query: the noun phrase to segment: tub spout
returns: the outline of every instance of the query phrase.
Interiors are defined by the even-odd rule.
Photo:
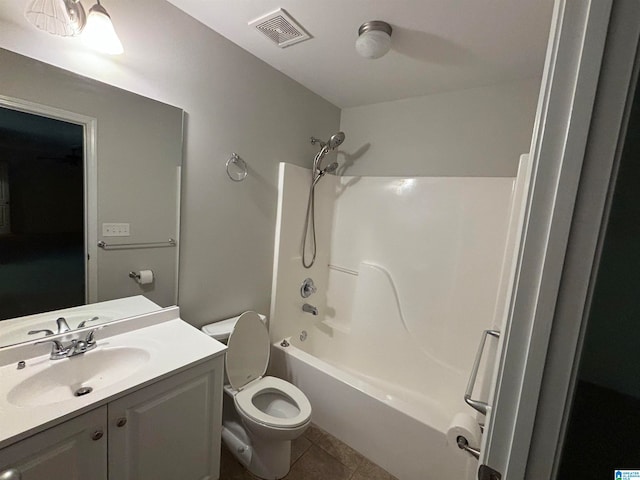
[[[316,307],[311,305],[307,303],[306,303],[302,305],[302,310],[307,313],[311,313],[312,315],[316,316],[318,315],[318,311]]]

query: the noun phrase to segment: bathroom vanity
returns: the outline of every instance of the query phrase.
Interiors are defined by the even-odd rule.
[[[51,359],[51,344],[23,344],[0,350],[0,478],[14,480],[66,479],[107,480],[181,479],[186,480],[217,479],[219,474],[219,463],[224,345],[206,336],[180,319],[177,306],[112,323],[95,332],[97,347],[83,354],[56,360]],[[72,334],[81,338],[93,329],[88,328]]]

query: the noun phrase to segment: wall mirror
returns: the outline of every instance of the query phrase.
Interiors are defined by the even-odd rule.
[[[0,84],[0,347],[39,338],[48,332],[28,333],[34,330],[50,330],[57,333],[57,318],[63,316],[71,330],[81,325],[102,323],[177,304],[180,181],[183,117],[183,110],[81,76],[0,48],[3,78]],[[153,281],[140,283],[134,274],[152,271]]]

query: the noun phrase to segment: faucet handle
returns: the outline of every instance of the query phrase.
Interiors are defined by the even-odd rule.
[[[95,316],[90,319],[82,321],[77,327],[78,329],[81,328],[85,327],[87,323],[94,321],[99,320],[99,316]]]
[[[38,329],[36,330],[32,330],[28,332],[28,335],[32,335],[40,333],[45,333],[45,336],[49,336],[54,334],[55,333],[51,330],[47,329]]]
[[[71,330],[67,323],[65,318],[64,317],[60,317],[56,320],[58,332],[57,330],[57,334],[64,333],[65,333]]]
[[[53,359],[57,359],[66,357],[70,349],[64,346],[60,341],[53,339],[47,339],[49,340],[44,340],[33,343],[35,345],[47,343],[52,343],[52,348],[50,358]]]
[[[98,331],[104,328],[104,324],[99,326],[89,331],[86,336],[85,340],[84,340],[87,346],[87,347],[91,347],[95,345],[96,345],[95,334]]]

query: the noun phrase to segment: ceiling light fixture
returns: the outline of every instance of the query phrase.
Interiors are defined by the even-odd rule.
[[[123,46],[115,31],[111,18],[100,2],[100,0],[97,0],[97,3],[90,9],[82,36],[85,41],[93,48],[97,50],[108,54],[115,55],[123,53]]]
[[[25,12],[26,19],[37,28],[52,34],[60,36],[76,36],[81,32],[85,24],[86,18],[85,11],[79,0],[34,0],[27,5]]]
[[[362,24],[358,31],[359,38],[356,41],[356,51],[363,57],[371,59],[376,59],[381,57],[388,53],[391,47],[391,40],[392,28],[388,23],[381,21],[369,21]]]

